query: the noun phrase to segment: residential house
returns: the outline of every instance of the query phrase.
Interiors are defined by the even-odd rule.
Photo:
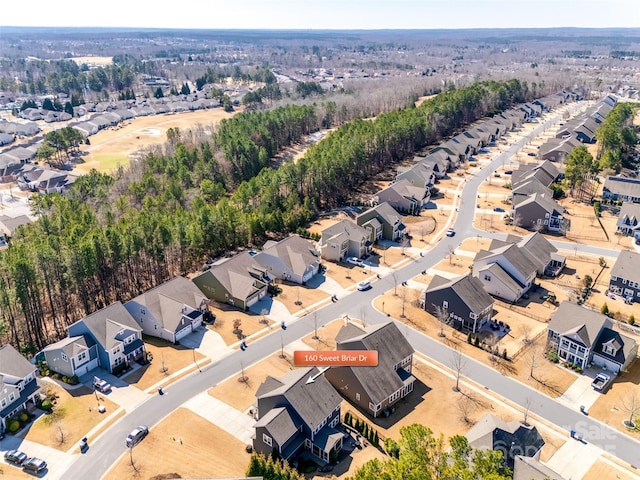
[[[254,258],[255,252],[243,252],[213,265],[201,274],[191,279],[205,295],[208,299],[232,305],[243,310],[247,310],[267,294],[268,286],[272,280],[266,269],[256,262]]]
[[[370,235],[367,229],[350,220],[344,219],[328,227],[321,232],[321,238],[319,244],[319,250],[322,258],[326,260],[336,262],[343,261],[349,257],[363,258],[369,255],[372,243],[369,239]]]
[[[444,178],[450,170],[459,164],[457,156],[445,148],[436,148],[429,153],[422,161],[428,164],[432,165],[434,173],[437,179]]]
[[[490,249],[496,248],[501,245],[512,243],[517,245],[525,256],[537,267],[537,276],[557,276],[566,264],[566,257],[558,252],[557,248],[550,243],[540,232],[535,232],[523,237],[512,235],[508,235],[505,241],[493,240],[490,246]]]
[[[563,216],[565,209],[551,198],[544,194],[535,193],[524,198],[518,199],[513,206],[513,218],[517,220],[519,226],[527,229],[554,232],[566,232],[569,228],[569,220]]]
[[[419,215],[422,209],[430,201],[430,189],[426,187],[418,185],[412,185],[408,180],[404,179],[393,183],[387,187],[375,194],[372,200],[373,205],[388,202],[395,210],[412,215]]]
[[[158,286],[147,291],[124,304],[125,308],[142,329],[145,334],[167,340],[173,343],[178,343],[182,338],[191,333],[201,325],[204,314],[207,309],[207,300],[201,291],[191,280],[178,276]]]
[[[615,373],[627,368],[637,356],[638,346],[634,340],[613,330],[613,321],[608,317],[599,313],[570,302],[562,302],[557,310],[553,313],[548,326],[548,334],[547,341],[551,350],[555,351],[561,361],[572,363],[582,369],[588,368],[592,363]]]
[[[611,270],[610,275],[609,290],[614,293],[623,297],[628,303],[633,302],[640,303],[640,254],[631,251],[621,250],[614,265]]]
[[[577,146],[582,144],[572,136],[567,136],[564,138],[551,138],[544,143],[538,151],[538,159],[547,160],[554,162],[564,162],[568,156]]]
[[[512,188],[516,188],[517,185],[526,181],[534,178],[546,187],[557,181],[560,177],[560,173],[557,167],[550,161],[547,160],[540,163],[531,165],[522,165],[512,173]]]
[[[566,480],[565,478],[537,459],[520,455],[516,455],[514,461],[513,480]]]
[[[369,209],[356,217],[356,223],[366,229],[369,233],[369,241],[375,243],[381,239],[395,242],[401,238],[405,233],[406,228],[402,221],[402,217],[396,211],[389,203],[384,202]]]
[[[625,202],[620,209],[616,226],[617,226],[617,232],[621,233],[625,235],[632,236],[638,241],[640,241],[640,226],[639,222],[640,216],[640,204],[629,203]]]
[[[532,286],[537,274],[537,266],[517,244],[498,244],[491,246],[489,250],[480,250],[476,255],[473,265],[473,276],[479,278],[485,290],[490,294],[510,302],[517,302]]]
[[[324,462],[334,461],[342,448],[343,433],[336,429],[340,421],[341,397],[316,367],[292,369],[279,379],[269,375],[256,391],[257,405],[257,418],[253,447],[256,452],[268,455],[274,455],[289,462],[300,452],[307,450]],[[311,376],[315,381],[309,382]]]
[[[68,377],[81,376],[96,368],[100,365],[98,353],[98,347],[96,343],[90,335],[79,335],[65,338],[47,346],[42,351],[43,355],[49,369],[52,371]]]
[[[404,167],[398,167],[396,178],[396,182],[403,180],[406,180],[413,185],[426,188],[430,190],[434,185],[436,180],[436,177],[433,164],[426,162],[419,162],[408,168]]]
[[[602,195],[604,199],[618,200],[625,202],[640,203],[640,179],[636,179],[619,176],[608,176],[605,181]]]
[[[9,418],[27,408],[28,401],[34,403],[34,399],[40,388],[36,379],[36,367],[26,359],[10,344],[0,346],[0,432],[6,431],[6,422]]]
[[[15,136],[13,134],[9,133],[1,133],[0,131],[0,146],[3,146],[11,143],[15,140]]]
[[[135,361],[142,358],[147,354],[142,338],[142,330],[124,306],[118,301],[109,306],[97,311],[67,327],[69,337],[88,336],[87,345],[97,344],[98,365],[112,373],[116,373],[122,370]],[[87,362],[91,361],[88,354]]]
[[[0,247],[6,246],[10,238],[13,237],[17,229],[22,226],[32,222],[31,218],[26,215],[20,215],[16,217],[10,217],[6,215],[0,215]]]
[[[485,324],[491,320],[493,313],[493,299],[485,290],[481,281],[477,278],[470,275],[466,275],[448,279],[436,274],[425,291],[421,301],[423,308],[440,321],[439,315],[443,312],[448,315],[449,322],[454,328],[475,333]]]
[[[394,322],[374,326],[360,327],[350,322],[341,328],[336,337],[337,351],[354,350],[372,350],[378,352],[378,365],[374,367],[353,367],[349,366],[333,367],[325,372],[325,377],[340,394],[374,417],[390,414],[393,409],[393,405],[413,391],[415,378],[412,374],[412,364],[414,350]]]
[[[264,268],[272,278],[278,278],[299,284],[304,284],[318,273],[320,265],[318,254],[310,241],[303,238],[297,235],[292,235],[278,242],[270,241],[265,244],[262,251],[258,253],[254,256],[254,260]]]
[[[535,426],[525,425],[517,421],[507,422],[496,416],[489,413],[474,425],[465,435],[471,447],[480,450],[494,450],[502,452],[504,465],[513,471],[516,456],[522,456],[539,460],[541,452],[545,442]]]

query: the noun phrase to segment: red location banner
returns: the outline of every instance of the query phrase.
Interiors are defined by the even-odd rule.
[[[295,366],[310,366],[325,367],[348,366],[354,367],[365,366],[370,367],[378,365],[378,352],[369,350],[343,350],[333,351],[299,350],[294,352],[293,360]]]

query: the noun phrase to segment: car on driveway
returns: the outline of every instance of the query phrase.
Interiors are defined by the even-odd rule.
[[[47,468],[47,463],[43,460],[37,457],[33,457],[28,459],[22,464],[23,470],[32,473],[38,474]]]
[[[360,259],[356,257],[348,257],[346,261],[349,263],[362,267],[364,267],[364,262]]]
[[[446,236],[451,237],[453,237],[455,234],[455,230],[453,228],[449,228],[446,233]]]
[[[28,457],[24,452],[17,450],[8,450],[4,455],[5,461],[18,465],[22,464],[26,461]]]
[[[103,393],[105,393],[111,390],[111,384],[110,384],[106,381],[94,375],[93,380],[93,388]]]
[[[136,445],[144,439],[148,435],[149,431],[148,426],[142,425],[136,428],[127,436],[126,441],[126,447],[130,448]]]
[[[371,286],[370,282],[366,280],[365,280],[358,283],[357,288],[359,291],[363,291],[367,290],[372,287]]]
[[[536,156],[536,153],[532,152],[527,153],[528,156]]]
[[[505,213],[504,212],[506,211],[502,208],[500,207],[496,207],[492,210],[495,212]]]

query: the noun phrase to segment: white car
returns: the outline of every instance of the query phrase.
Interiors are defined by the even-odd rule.
[[[364,262],[360,259],[356,257],[348,257],[346,261],[349,263],[356,265],[360,267],[364,267]]]
[[[102,393],[106,393],[110,391],[111,389],[111,385],[106,381],[98,377],[94,377],[93,380],[93,384],[94,388]]]
[[[371,286],[370,282],[367,280],[365,280],[358,283],[357,288],[359,291],[363,291],[367,290],[372,287]]]

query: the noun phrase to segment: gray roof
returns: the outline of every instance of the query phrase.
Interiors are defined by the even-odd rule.
[[[618,215],[617,226],[630,228],[637,227],[640,222],[640,204],[633,203],[629,202],[624,202],[621,207]],[[624,223],[629,220],[629,224]]]
[[[264,273],[264,268],[260,266],[249,252],[244,252],[233,256],[233,257],[213,266],[207,271],[202,274],[202,276],[213,275],[233,297],[244,300],[265,286],[262,280]],[[259,282],[258,286],[255,282]]]
[[[553,216],[561,216],[565,209],[561,206],[550,197],[544,194],[534,193],[527,198],[523,199],[516,205],[514,209],[517,212],[518,209],[527,205],[535,203],[536,204],[543,208],[545,212],[547,212]]]
[[[514,480],[565,480],[565,478],[544,464],[534,458],[519,455],[515,457],[514,476]]]
[[[49,351],[60,350],[70,357],[76,357],[78,354],[87,350],[95,344],[89,336],[85,335],[81,335],[79,336],[67,337],[57,342],[50,344],[43,348],[43,351]]]
[[[351,323],[341,328],[336,337],[337,350],[378,350],[378,367],[339,367],[342,368],[350,368],[353,374],[358,380],[374,404],[380,403],[402,387],[404,383],[394,366],[404,359],[413,354],[414,350],[394,322],[362,328]]]
[[[350,220],[344,219],[328,227],[322,231],[323,242],[326,243],[325,239],[328,240],[345,234],[349,239],[360,241],[360,239],[368,237],[368,233],[365,228]]]
[[[604,188],[617,195],[623,195],[636,197],[640,197],[640,180],[625,177],[615,176],[608,176],[604,184]]]
[[[631,251],[621,250],[614,265],[611,270],[610,274],[612,277],[616,277],[630,281],[640,283],[640,254]]]
[[[319,263],[318,255],[311,242],[297,235],[292,235],[276,243],[266,244],[262,253],[273,255],[278,258],[295,273],[302,275],[312,266]],[[260,263],[260,253],[256,257],[256,261]]]
[[[0,215],[0,228],[5,234],[9,236],[13,236],[16,230],[19,226],[27,224],[32,222],[31,218],[26,215],[22,215],[15,217],[11,217],[4,215]]]
[[[125,308],[122,303],[118,301],[109,306],[97,311],[75,323],[84,323],[98,343],[105,349],[108,350],[121,342],[115,338],[123,328],[140,333],[140,327]],[[76,324],[72,324],[69,328]]]
[[[484,290],[482,282],[477,278],[470,275],[465,275],[452,279],[448,279],[435,275],[429,286],[426,290],[427,293],[439,290],[451,288],[467,306],[473,313],[479,314],[494,304],[492,297]]]
[[[373,207],[366,212],[375,211],[378,217],[383,219],[387,224],[394,225],[398,222],[402,222],[402,216],[387,202],[383,202]]]
[[[518,241],[517,244],[520,249],[525,252],[529,260],[537,266],[539,271],[547,266],[547,265],[551,259],[552,254],[557,252],[557,248],[552,245],[543,235],[537,232],[528,235]]]
[[[14,379],[22,379],[34,371],[35,367],[25,358],[10,344],[5,345],[0,347],[0,385],[6,382],[13,384]]]
[[[517,293],[523,286],[505,270],[497,263],[491,263],[484,267],[474,269],[478,274],[482,273],[488,272],[503,284],[507,287],[510,288],[513,293]]]
[[[175,332],[181,329],[185,325],[181,325],[184,304],[198,311],[207,299],[192,281],[180,276],[178,276],[156,287],[149,290],[132,300],[145,306],[157,321],[167,330],[171,332]]]
[[[604,328],[600,334],[597,345],[594,348],[594,352],[601,356],[612,360],[622,366],[625,365],[632,355],[635,359],[636,345],[636,341],[629,337],[621,334],[609,328]],[[605,344],[609,344],[617,350],[616,355],[612,355],[605,353],[604,348]]]
[[[334,388],[323,375],[318,376],[314,382],[306,383],[310,376],[316,375],[320,371],[315,367],[309,367],[292,370],[279,378],[269,376],[258,389],[256,395],[258,399],[266,397],[283,396],[304,422],[312,429],[316,427],[333,411],[341,405],[341,398]]]
[[[520,249],[517,245],[512,244],[496,249],[491,253],[504,256],[511,264],[515,268],[526,277],[533,272],[537,272],[536,266],[527,256],[523,255]]]
[[[558,309],[554,312],[548,325],[548,329],[570,338],[574,341],[590,348],[595,344],[602,329],[612,327],[612,323],[610,319],[603,315],[570,302],[565,301],[561,303]]]
[[[266,428],[277,444],[281,446],[292,436],[298,431],[298,428],[294,422],[290,414],[284,406],[272,409],[260,418],[254,425],[255,428],[262,427]]]
[[[512,205],[517,205],[528,198],[530,195],[539,194],[547,195],[552,198],[553,194],[552,190],[547,187],[537,178],[533,177],[522,181],[512,186]]]

